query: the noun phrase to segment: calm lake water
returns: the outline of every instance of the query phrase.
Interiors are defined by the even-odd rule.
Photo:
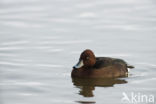
[[[96,104],[122,104],[122,100],[125,94],[128,96],[130,102],[126,104],[133,104],[131,97],[132,94],[136,95],[136,99],[139,104],[156,104],[156,0],[1,0],[0,3],[0,92],[0,103],[3,104]],[[95,52],[96,56],[107,56],[111,57],[122,58],[130,64],[135,66],[135,68],[130,70],[129,77],[125,78],[111,79],[71,79],[70,74],[71,74],[72,66],[77,63],[80,53],[85,49],[91,49]],[[137,99],[145,94],[147,99],[144,98],[142,102]],[[150,102],[150,97],[154,95],[154,102]]]

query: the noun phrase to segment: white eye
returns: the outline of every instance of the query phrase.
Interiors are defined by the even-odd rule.
[[[89,59],[89,57],[86,57],[86,59]]]

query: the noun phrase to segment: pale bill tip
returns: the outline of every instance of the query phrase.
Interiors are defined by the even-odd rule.
[[[77,69],[82,67],[84,64],[83,65],[83,60],[81,60],[73,67]]]

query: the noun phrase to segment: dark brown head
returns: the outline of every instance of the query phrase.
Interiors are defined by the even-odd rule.
[[[96,59],[94,53],[89,49],[87,49],[81,53],[79,61],[73,68],[77,69],[80,68],[85,67],[83,68],[88,68],[94,66],[95,62],[96,64]]]

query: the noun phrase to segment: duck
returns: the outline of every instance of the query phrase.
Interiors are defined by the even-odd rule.
[[[124,61],[124,60],[116,58],[108,57],[96,57],[93,51],[89,49],[87,49],[83,51],[80,56],[78,63],[74,66],[73,67],[71,74],[72,79],[73,78],[77,78],[75,77],[80,78],[110,78],[123,77],[127,77],[128,75],[128,68],[134,68],[134,66],[126,64],[128,63]]]

